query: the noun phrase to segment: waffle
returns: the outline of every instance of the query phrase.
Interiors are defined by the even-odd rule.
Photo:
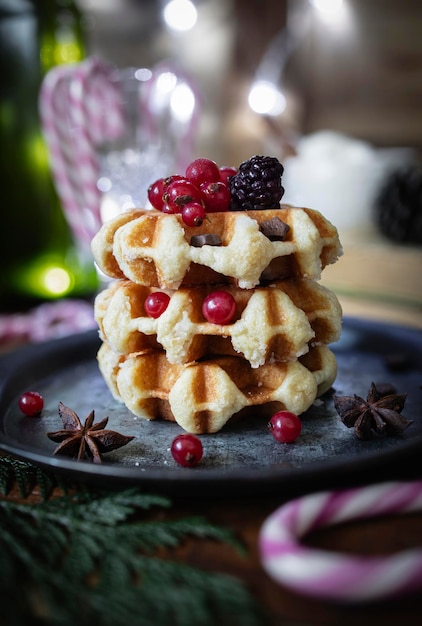
[[[114,235],[117,229],[139,216],[139,212],[135,210],[131,210],[117,215],[111,220],[103,225],[98,233],[93,238],[92,244],[95,260],[102,271],[108,276],[116,278],[124,278],[124,274],[120,269],[118,264],[113,254],[113,247]]]
[[[135,283],[167,289],[177,289],[181,286],[204,284],[230,283],[245,289],[249,289],[266,282],[291,277],[305,277],[319,280],[323,267],[334,262],[342,252],[336,228],[318,212],[314,210],[283,205],[279,208],[258,211],[209,213],[200,227],[187,227],[179,215],[165,214],[155,210],[135,210],[128,214],[120,215],[103,226],[92,241],[92,250],[96,261],[101,270],[112,278],[126,277]],[[262,224],[276,217],[288,225],[289,229],[283,240],[273,240],[261,232]],[[219,236],[220,245],[191,245],[191,238],[202,234]]]
[[[99,368],[114,397],[125,404],[132,413],[150,420],[163,419],[176,422],[186,431],[197,434],[218,432],[232,419],[238,419],[252,408],[254,412],[266,415],[277,410],[286,409],[300,415],[310,407],[317,397],[330,387],[336,376],[336,360],[332,352],[325,346],[314,347],[305,356],[296,361],[266,364],[258,368],[251,368],[247,361],[239,357],[219,357],[185,365],[169,364],[164,351],[154,351],[125,356],[117,354],[104,342],[98,353]]]
[[[207,322],[202,316],[201,309],[203,300],[216,286],[187,287],[168,293],[171,297],[168,307],[158,319],[151,319],[144,311],[143,304],[146,298],[155,289],[126,281],[118,281],[98,295],[95,302],[95,316],[100,329],[101,338],[109,344],[115,352],[126,354],[148,350],[164,349],[170,363],[182,364],[216,355],[243,356],[254,369],[268,362],[294,360],[308,351],[310,345],[328,344],[339,339],[341,328],[341,309],[336,297],[331,291],[308,279],[290,279],[252,290],[245,290],[226,285],[225,290],[233,295],[236,302],[237,314],[232,324],[220,325]]]

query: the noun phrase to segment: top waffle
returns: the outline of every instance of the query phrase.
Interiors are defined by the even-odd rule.
[[[138,284],[166,289],[177,289],[181,286],[226,283],[249,289],[261,284],[290,277],[304,277],[319,280],[323,267],[335,262],[342,252],[337,229],[316,210],[281,205],[278,209],[209,213],[201,226],[187,227],[179,215],[162,213],[155,210],[135,210],[120,215],[103,225],[92,241],[92,248],[95,260],[102,271],[112,278],[127,278]],[[283,240],[272,240],[262,232],[263,223],[277,217],[290,227]],[[210,234],[218,235],[219,245],[192,245],[191,237]]]

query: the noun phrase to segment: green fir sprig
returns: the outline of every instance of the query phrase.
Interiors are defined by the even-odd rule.
[[[237,552],[241,546],[230,530],[213,524],[202,518],[194,517],[164,521],[150,514],[150,509],[171,508],[171,502],[165,497],[140,493],[135,487],[118,492],[79,492],[74,495],[67,494],[34,504],[18,503],[0,498],[0,601],[2,608],[2,626],[93,626],[117,626],[129,624],[133,626],[210,626],[215,623],[248,626],[263,625],[263,617],[253,597],[241,581],[224,573],[204,571],[170,559],[171,551],[189,537],[227,543]],[[168,558],[162,557],[164,548]]]
[[[0,456],[0,495],[6,496],[16,483],[21,497],[24,498],[28,496],[36,486],[38,487],[40,495],[43,499],[47,499],[55,487],[59,487],[62,491],[67,492],[70,487],[70,483],[62,476],[56,473],[44,471],[39,467],[11,456]]]

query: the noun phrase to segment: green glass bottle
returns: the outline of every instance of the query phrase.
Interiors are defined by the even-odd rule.
[[[41,133],[38,109],[38,99],[41,82],[46,72],[56,64],[81,61],[85,55],[81,16],[73,0],[0,0],[0,143],[2,155],[0,170],[2,201],[2,218],[0,230],[0,310],[14,310],[26,308],[40,301],[51,300],[66,296],[87,296],[95,292],[98,282],[96,271],[92,259],[82,257],[72,238],[54,186],[48,162],[48,153]]]

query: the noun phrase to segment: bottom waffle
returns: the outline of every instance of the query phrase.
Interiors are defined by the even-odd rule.
[[[250,407],[264,413],[270,408],[272,412],[284,409],[300,415],[310,407],[317,397],[329,389],[336,377],[337,367],[335,356],[326,346],[313,347],[307,354],[293,362],[265,364],[253,369],[245,359],[233,356],[220,357],[184,365],[169,364],[164,352],[158,351],[134,354],[127,356],[115,354],[105,342],[98,352],[99,368],[114,397],[125,404],[129,410],[136,415],[150,420],[163,419],[176,422],[186,431],[198,434],[219,432],[228,421],[241,417]]]

